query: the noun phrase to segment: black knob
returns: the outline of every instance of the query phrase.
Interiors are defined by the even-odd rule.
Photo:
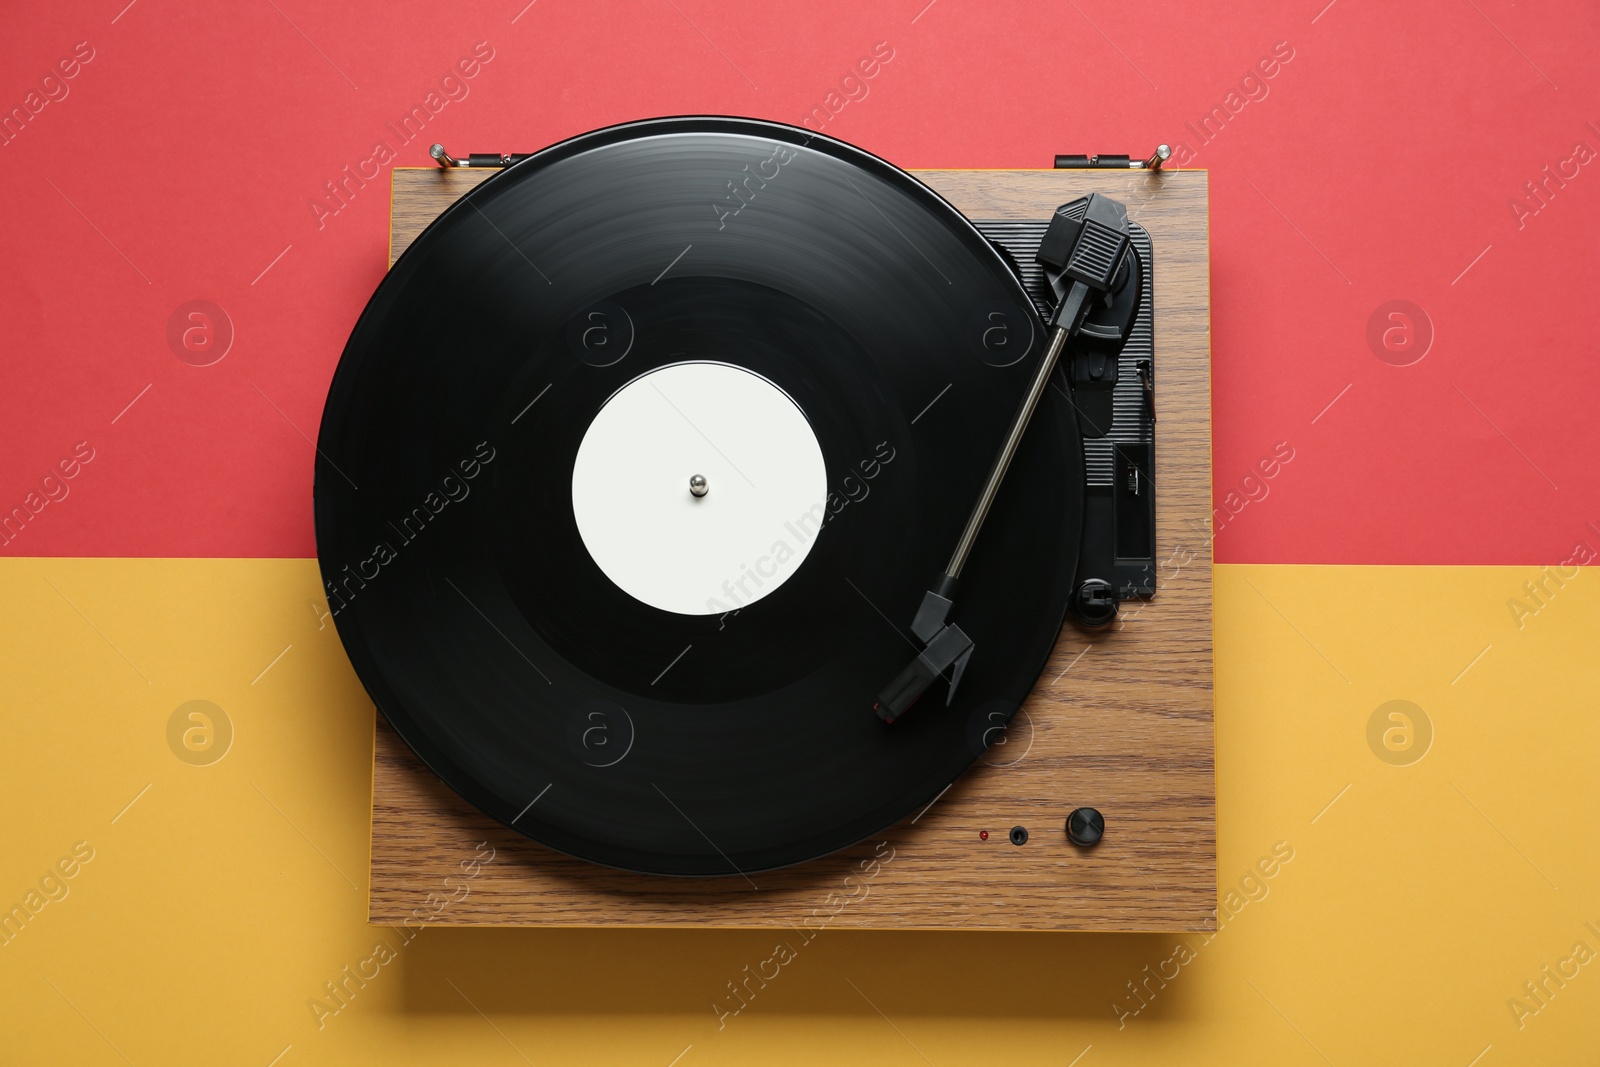
[[[1072,811],[1067,818],[1065,828],[1068,839],[1075,845],[1086,847],[1096,844],[1104,834],[1104,819],[1099,811],[1091,807],[1081,807]]]
[[[1012,828],[1009,835],[1009,839],[1013,845],[1021,846],[1027,842],[1029,835],[1027,830],[1024,826],[1018,825]]]
[[[1118,611],[1118,601],[1110,584],[1103,579],[1089,578],[1079,585],[1070,603],[1073,615],[1083,625],[1090,628],[1101,628],[1113,621]]]

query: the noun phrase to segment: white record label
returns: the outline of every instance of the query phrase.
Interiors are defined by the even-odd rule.
[[[587,430],[577,453],[572,482],[573,511],[584,546],[605,575],[633,598],[664,611],[688,615],[718,614],[744,607],[773,592],[796,572],[813,544],[826,510],[827,482],[823,453],[804,414],[788,395],[765,378],[736,366],[707,362],[687,362],[659,368],[630,381],[607,401]],[[704,496],[691,493],[691,478],[704,477]]]

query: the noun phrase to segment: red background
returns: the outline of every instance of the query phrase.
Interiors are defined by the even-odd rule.
[[[1296,456],[1217,536],[1219,562],[1542,564],[1563,561],[1580,538],[1600,546],[1596,349],[1600,159],[1583,167],[1521,224],[1509,204],[1581,142],[1600,151],[1600,13],[1592,4],[1471,0],[1386,6],[1352,0],[1217,5],[981,4],[963,0],[777,5],[689,0],[317,5],[298,0],[209,5],[113,0],[16,10],[0,43],[0,108],[16,107],[79,41],[95,55],[0,153],[6,255],[1,256],[0,506],[8,510],[83,439],[97,455],[2,552],[14,555],[310,557],[312,444],[328,380],[350,328],[385,268],[388,171],[321,227],[307,203],[381,139],[397,145],[400,165],[422,165],[434,139],[460,151],[526,151],[598,126],[651,115],[718,112],[799,122],[879,40],[895,56],[825,130],[906,167],[1045,167],[1056,152],[1144,152],[1159,141],[1187,144],[1211,172],[1215,479],[1219,502],[1281,440]],[[180,362],[166,344],[168,316],[193,298],[223,306],[237,334],[226,359],[205,368]],[[1366,322],[1379,305],[1400,298],[1422,307],[1435,333],[1430,351],[1415,365],[1392,367],[1368,348]],[[483,40],[495,56],[409,145],[387,129]],[[1281,41],[1294,56],[1208,145],[1190,129]]]

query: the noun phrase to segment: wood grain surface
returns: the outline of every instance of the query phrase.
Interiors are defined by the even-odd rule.
[[[999,744],[919,815],[847,851],[801,866],[752,876],[687,880],[631,874],[589,864],[539,846],[478,813],[428,772],[378,716],[374,762],[370,922],[388,924],[696,927],[793,927],[803,932],[830,927],[928,929],[1180,931],[1214,929],[1217,898],[1213,778],[1208,183],[1205,171],[922,171],[915,174],[972,219],[1044,219],[1061,203],[1094,190],[1120,198],[1153,238],[1157,424],[1158,590],[1152,601],[1126,603],[1117,625],[1096,635],[1065,627],[1038,685]],[[493,171],[396,169],[390,264],[443,208]],[[1108,825],[1102,843],[1087,851],[1068,844],[1062,831],[1067,813],[1081,804],[1099,808]],[[460,864],[493,849],[465,896],[460,896]],[[1006,837],[1014,824],[1028,827],[1030,840],[1017,848]]]

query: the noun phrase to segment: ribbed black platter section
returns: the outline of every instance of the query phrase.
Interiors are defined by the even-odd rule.
[[[925,806],[993,741],[1038,677],[1064,617],[1081,527],[1084,458],[1065,395],[1049,389],[966,570],[954,618],[976,642],[974,658],[951,707],[942,682],[892,727],[873,714],[874,697],[917,651],[907,628],[923,592],[944,566],[1042,349],[1043,327],[1012,269],[963,216],[911,177],[861,150],[794,128],[747,119],[661,119],[602,130],[551,147],[479,185],[431,225],[394,265],[358,321],[335,374],[321,426],[315,488],[317,551],[338,630],[358,674],[384,716],[437,775],[483,811],[550,847],[602,864],[664,875],[729,876],[803,862],[853,844]],[[575,457],[586,430],[608,398],[645,372],[689,360],[736,364],[772,381],[799,405],[821,445],[830,493],[803,564],[782,587],[733,615],[678,615],[637,602],[600,572],[578,533],[571,492]]]

